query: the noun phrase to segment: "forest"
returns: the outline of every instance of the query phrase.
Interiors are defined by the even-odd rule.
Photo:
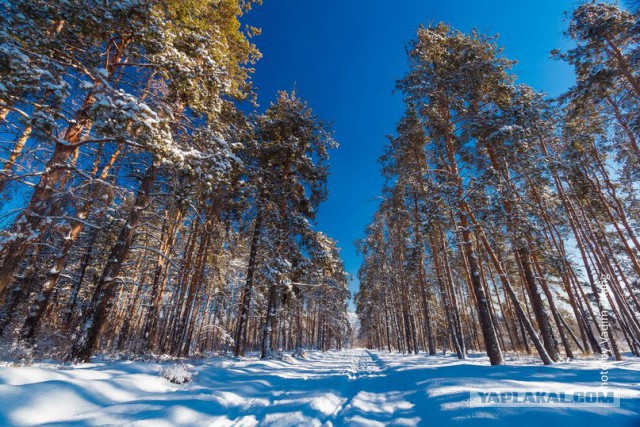
[[[0,0],[0,426],[337,426],[584,427],[588,425],[640,426],[640,4],[638,0],[435,1],[333,0]]]
[[[555,100],[517,81],[511,61],[503,55],[499,38],[475,32],[465,34],[443,23],[420,27],[407,48],[409,66],[406,74],[395,83],[407,109],[380,160],[385,179],[383,200],[358,245],[364,261],[359,271],[360,290],[355,297],[361,337],[369,348],[396,350],[406,353],[453,351],[463,360],[471,350],[486,352],[492,365],[505,364],[505,354],[534,354],[545,364],[596,354],[621,360],[624,351],[640,357],[640,206],[639,202],[640,150],[640,28],[638,15],[614,3],[586,2],[568,13],[566,36],[571,42],[571,49],[551,52],[556,60],[568,62],[575,72],[576,84]]]
[[[254,0],[86,0],[14,0],[0,4],[0,200],[0,331],[3,355],[24,361],[46,358],[86,362],[94,354],[197,356],[255,351],[271,358],[273,349],[341,348],[352,334],[347,315],[347,278],[335,241],[313,226],[317,210],[326,197],[329,153],[337,145],[329,128],[294,91],[278,92],[267,109],[258,112],[250,77],[261,54],[251,40],[260,30],[241,24],[241,17],[254,6]]]

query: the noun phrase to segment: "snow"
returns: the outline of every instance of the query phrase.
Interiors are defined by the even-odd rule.
[[[540,365],[532,358],[507,358],[507,366],[490,366],[486,356],[472,354],[463,362],[452,356],[405,355],[356,349],[338,352],[309,352],[307,359],[269,360],[263,361],[253,357],[236,359],[220,357],[193,362],[188,368],[193,380],[181,385],[172,383],[159,374],[175,367],[174,363],[116,362],[101,361],[70,366],[53,363],[43,363],[28,367],[3,366],[0,371],[0,425],[119,425],[154,426],[187,425],[245,426],[264,425],[282,426],[295,425],[319,426],[443,425],[478,426],[516,425],[520,427],[561,425],[565,427],[589,425],[634,426],[640,421],[640,361],[630,358],[620,362],[606,361],[609,379],[607,388],[621,398],[620,407],[566,407],[553,409],[546,407],[480,407],[469,404],[470,391],[562,391],[599,389],[601,361],[597,358],[564,362],[549,367]]]

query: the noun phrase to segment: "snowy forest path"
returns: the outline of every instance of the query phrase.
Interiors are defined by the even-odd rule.
[[[290,358],[285,355],[282,360],[261,360],[255,357],[239,358],[224,357],[201,360],[186,368],[194,374],[193,380],[183,385],[172,384],[157,373],[161,370],[174,369],[174,362],[157,363],[121,361],[105,361],[69,366],[52,363],[37,364],[29,367],[0,367],[0,425],[55,425],[74,426],[97,425],[172,426],[348,426],[427,425],[486,426],[516,425],[520,427],[605,425],[631,427],[640,419],[640,361],[609,362],[609,388],[622,398],[621,408],[599,408],[598,412],[584,408],[568,408],[558,411],[543,407],[519,408],[469,407],[469,391],[507,390],[528,391],[541,389],[555,391],[600,389],[600,362],[596,360],[577,360],[546,367],[529,358],[510,358],[506,366],[490,366],[486,355],[471,355],[464,362],[451,355],[412,355],[355,349],[324,352],[310,351],[305,359]]]
[[[347,421],[354,410],[358,408],[358,399],[361,394],[363,378],[375,376],[383,370],[383,365],[376,362],[368,350],[362,350],[356,357],[352,359],[353,363],[353,375],[349,375],[341,391],[344,397],[344,401],[341,406],[333,415],[325,419],[325,423],[333,419],[342,421],[342,425]]]

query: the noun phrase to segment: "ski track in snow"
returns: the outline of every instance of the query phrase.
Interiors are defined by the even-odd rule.
[[[172,384],[157,374],[167,364],[134,362],[99,362],[68,367],[54,364],[39,364],[32,367],[0,367],[0,425],[47,425],[56,426],[101,425],[166,426],[180,425],[249,426],[338,426],[425,425],[496,426],[500,425],[562,427],[597,425],[640,426],[640,361],[608,362],[610,387],[622,399],[621,408],[475,408],[468,405],[469,391],[506,390],[531,391],[535,390],[566,391],[578,387],[596,390],[600,388],[600,363],[596,360],[580,360],[544,367],[526,358],[508,359],[508,366],[490,367],[486,356],[475,355],[462,362],[451,356],[404,355],[363,350],[310,352],[308,359],[287,361],[220,358],[204,360],[194,367],[195,380],[185,385]]]

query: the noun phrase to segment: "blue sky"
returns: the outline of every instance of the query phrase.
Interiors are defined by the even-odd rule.
[[[405,46],[414,35],[419,24],[445,22],[464,32],[475,28],[487,34],[500,34],[499,44],[503,46],[505,56],[519,61],[514,70],[521,81],[554,97],[572,85],[573,75],[568,65],[549,59],[549,52],[555,48],[565,48],[569,45],[561,33],[565,30],[564,13],[577,5],[577,1],[555,0],[531,0],[519,2],[511,0],[460,1],[415,0],[264,0],[264,4],[251,11],[242,21],[262,29],[262,35],[253,38],[264,56],[257,64],[253,80],[258,92],[258,100],[262,110],[273,100],[278,90],[295,88],[321,118],[330,122],[340,148],[332,153],[328,200],[322,205],[318,217],[318,228],[339,241],[347,270],[355,276],[360,263],[353,242],[362,235],[378,204],[377,198],[383,182],[377,160],[381,154],[387,135],[394,132],[395,126],[403,111],[401,95],[393,93],[395,80],[403,76],[407,66]],[[350,288],[354,293],[358,286],[355,279]]]

